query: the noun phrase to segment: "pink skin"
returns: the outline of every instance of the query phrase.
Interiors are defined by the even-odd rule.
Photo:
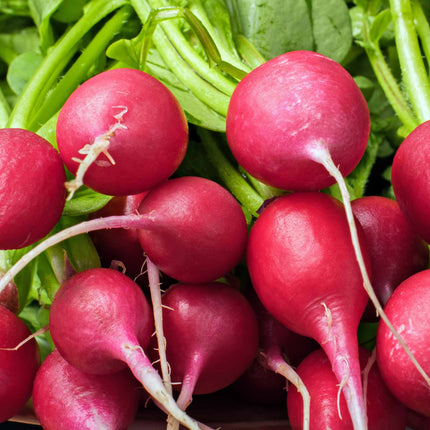
[[[157,402],[177,419],[194,430],[199,429],[198,424],[179,409],[173,399],[166,391],[163,382],[146,355],[144,351],[149,342],[153,329],[152,311],[147,300],[138,285],[125,275],[112,269],[98,268],[80,272],[67,280],[56,293],[50,311],[50,332],[55,345],[61,354],[68,362],[82,371],[93,374],[107,374],[116,372],[128,366],[134,375]]]
[[[139,242],[137,229],[130,228],[128,229],[119,229],[99,230],[89,233],[101,258],[102,266],[109,267],[113,261],[118,261],[122,263],[125,269],[125,274],[134,279],[139,276],[142,272],[145,259],[144,254]],[[147,192],[134,195],[114,197],[101,209],[91,214],[89,219],[94,219],[100,217],[105,217],[113,215],[125,215],[137,213],[138,208],[142,200]]]
[[[317,53],[308,51],[291,51],[268,61],[245,76],[237,86],[230,100],[226,125],[227,139],[233,154],[243,168],[256,178],[269,185],[288,190],[319,190],[333,184],[334,180],[320,162],[312,161],[312,152],[316,144],[320,144],[327,148],[334,162],[344,176],[348,175],[357,165],[365,150],[370,128],[370,118],[366,102],[357,85],[345,69],[331,59]]]
[[[182,381],[182,385],[173,387],[181,390],[177,405],[185,409],[191,401],[193,394],[205,394],[217,391],[231,384],[247,369],[256,353],[258,344],[258,329],[255,314],[246,299],[236,290],[228,285],[220,283],[211,283],[207,284],[174,284],[162,295],[164,331],[167,343],[167,359],[171,367],[171,375],[172,383]]]
[[[428,151],[430,143],[430,121],[426,121],[420,125],[412,132],[407,137],[402,143],[398,149],[393,160],[392,167],[392,183],[395,196],[404,215],[411,225],[426,242],[430,242],[430,219],[428,215],[430,212],[430,201],[428,197],[430,194],[430,175],[428,167],[430,160],[430,151]]]
[[[77,428],[85,430],[97,430],[102,428],[116,430],[125,430],[131,425],[136,416],[139,402],[140,392],[137,382],[126,369],[109,375],[95,375],[82,372],[69,364],[55,349],[44,361],[38,371],[34,382],[33,393],[33,404],[36,415],[44,430],[70,429]]]
[[[60,153],[68,169],[75,175],[79,165],[74,159],[83,159],[84,155],[78,151],[107,133],[108,153],[115,163],[114,165],[104,154],[100,154],[84,175],[83,183],[95,190],[108,195],[128,195],[143,192],[162,182],[174,173],[184,157],[188,141],[188,125],[182,109],[170,91],[153,77],[139,70],[121,68],[103,72],[91,78],[74,91],[61,110],[57,121],[57,141]]]
[[[15,249],[27,246],[37,241],[47,235],[60,218],[64,206],[66,194],[64,184],[66,178],[62,160],[58,153],[46,140],[34,133],[23,129],[10,128],[0,130],[0,249]]]
[[[9,282],[4,290],[0,292],[0,306],[5,307],[13,313],[18,315],[19,309],[19,294],[17,286],[13,282]]]
[[[39,350],[36,342],[33,337],[16,350],[7,350],[15,348],[24,340],[32,334],[23,321],[14,314],[4,307],[0,305],[0,417],[0,422],[6,421],[14,416],[26,403],[29,399],[31,395],[33,383],[39,364]]]
[[[170,277],[182,282],[208,282],[213,281],[226,274],[236,266],[244,255],[248,233],[245,217],[239,204],[227,190],[215,182],[199,177],[183,177],[172,179],[152,190],[142,202],[138,212],[152,221],[152,226],[139,230],[139,237],[142,248],[156,266]]]
[[[367,302],[367,297],[350,238],[348,225],[342,204],[328,195],[315,192],[293,194],[279,198],[271,203],[262,213],[251,229],[247,252],[247,261],[252,283],[263,305],[275,318],[292,331],[314,339],[323,347],[331,362],[338,381],[342,386],[345,397],[349,399],[348,406],[357,428],[365,428],[365,415],[358,358],[357,328]],[[360,228],[359,236],[363,241]]]
[[[323,350],[320,349],[309,354],[298,367],[297,371],[308,389],[311,397],[310,430],[318,430],[324,428],[335,430],[353,430],[353,425],[343,395],[338,399],[339,388],[329,360]],[[385,385],[380,375],[377,365],[373,364],[367,378],[367,402],[368,425],[369,430],[404,430],[406,426],[406,408],[394,398]],[[300,395],[292,386],[287,395],[288,416],[293,430],[302,429],[302,400]],[[369,351],[360,348],[360,361],[362,369],[364,369],[370,356]]]
[[[385,305],[395,288],[404,280],[411,275],[428,267],[429,259],[429,252],[427,244],[418,236],[404,217],[397,202],[391,199],[379,196],[370,196],[357,199],[352,202],[352,209],[363,230],[372,266],[372,284],[382,305]],[[375,308],[369,303],[366,314],[368,319],[376,319]]]
[[[430,322],[430,315],[428,311],[428,305],[430,298],[430,270],[425,270],[413,275],[401,283],[396,289],[385,306],[385,310],[393,324],[399,330],[415,356],[426,372],[430,372],[430,334],[429,330]],[[411,409],[425,416],[430,417],[430,388],[406,356],[396,340],[391,335],[385,324],[379,323],[376,341],[377,359],[382,376],[388,387],[397,398]]]

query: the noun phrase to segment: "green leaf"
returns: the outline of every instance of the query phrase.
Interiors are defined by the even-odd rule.
[[[21,94],[29,81],[38,67],[42,62],[43,58],[41,54],[32,51],[28,51],[16,57],[12,62],[9,67],[7,75],[7,80],[10,87],[17,95]]]
[[[107,204],[112,197],[102,194],[96,192],[84,186],[77,190],[71,200],[66,201],[65,207],[63,211],[63,215],[68,216],[80,216],[87,215],[100,209]]]
[[[314,46],[311,19],[306,0],[227,0],[230,11],[242,34],[267,58],[272,58],[285,52],[299,49],[312,50]]]
[[[35,23],[38,28],[40,36],[41,43],[40,43],[42,52],[45,53],[47,52],[48,48],[54,44],[54,36],[51,24],[50,19],[52,15],[58,8],[61,4],[63,0],[29,0],[29,6],[31,14]]]
[[[378,43],[382,36],[388,28],[392,20],[391,13],[390,9],[385,9],[376,16],[373,21],[370,27],[369,32],[369,37],[372,42]]]
[[[348,53],[352,45],[352,32],[351,23],[349,15],[349,10],[344,0],[312,0],[312,17],[313,33],[316,47],[316,51],[333,59],[338,62],[342,62]]]

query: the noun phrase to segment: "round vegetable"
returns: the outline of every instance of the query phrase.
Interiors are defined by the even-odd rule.
[[[59,150],[66,166],[78,178],[69,185],[72,192],[82,183],[99,192],[110,195],[127,195],[141,193],[164,181],[175,172],[185,154],[188,141],[188,126],[183,110],[171,92],[156,79],[143,71],[125,68],[120,68],[103,72],[91,78],[75,90],[63,106],[58,117],[56,134]]]
[[[48,141],[34,133],[23,129],[13,128],[0,129],[0,249],[15,249],[27,246],[39,240],[49,233],[61,216],[65,201],[65,189],[64,184],[66,177],[61,157]]]

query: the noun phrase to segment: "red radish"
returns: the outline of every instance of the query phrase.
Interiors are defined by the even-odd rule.
[[[47,235],[57,222],[61,216],[65,201],[65,191],[64,184],[66,177],[61,157],[48,141],[34,133],[23,129],[13,128],[0,129],[0,212],[1,216],[0,231],[0,249],[11,249],[22,248],[35,242]]]
[[[29,399],[31,395],[33,383],[39,364],[39,350],[36,342],[33,337],[16,349],[19,344],[31,335],[30,331],[23,321],[17,316],[4,307],[0,306],[0,411],[0,422],[6,421],[14,416],[26,403]]]
[[[428,215],[430,212],[430,174],[428,170],[428,166],[430,162],[430,157],[428,149],[430,145],[430,121],[426,121],[418,126],[415,130],[411,132],[401,144],[394,157],[392,165],[392,172],[391,176],[394,194],[404,215],[411,225],[425,241],[430,243],[430,219]]]
[[[429,330],[430,324],[430,314],[428,310],[428,305],[430,298],[430,270],[425,270],[411,276],[398,286],[388,301],[385,307],[385,312],[410,347],[418,361],[428,374],[430,371],[430,334]],[[376,342],[377,359],[381,374],[387,386],[398,399],[411,409],[430,418],[430,387],[407,358],[403,350],[382,321],[378,326]]]
[[[71,429],[96,430],[100,429],[123,430],[127,429],[136,417],[140,395],[137,382],[126,369],[109,375],[97,375],[85,373],[80,371],[63,359],[58,350],[54,349],[43,362],[35,378],[33,390],[33,406],[37,417],[44,430]]]
[[[318,159],[317,152],[324,149],[329,152],[334,163],[345,177],[355,168],[365,151],[370,129],[370,119],[367,104],[360,90],[353,79],[345,69],[334,61],[320,54],[309,51],[291,51],[270,60],[255,69],[241,80],[232,95],[228,109],[226,129],[228,142],[236,159],[249,173],[266,184],[288,190],[319,190],[332,185],[335,181]]]
[[[125,275],[112,269],[96,268],[77,273],[62,284],[54,297],[50,311],[50,330],[52,338],[61,355],[71,364],[84,372],[95,374],[109,374],[120,370],[128,366],[136,377],[156,401],[177,419],[190,428],[197,430],[199,425],[179,409],[173,399],[165,389],[162,380],[151,364],[144,351],[149,342],[153,330],[152,313],[148,302],[139,286]]]
[[[153,263],[162,271],[171,277],[182,282],[210,282],[226,274],[236,266],[244,255],[248,233],[245,217],[239,204],[227,190],[215,182],[204,178],[196,177],[182,177],[169,180],[152,190],[142,202],[138,212],[152,221],[152,225],[139,230],[139,239],[142,247]]]
[[[430,417],[426,417],[410,409],[408,409],[407,412],[407,428],[413,430],[430,430]]]
[[[135,280],[142,272],[145,259],[138,237],[137,229],[130,228],[128,229],[121,229],[99,230],[89,233],[92,239],[100,256],[101,262],[103,267],[110,267],[113,261],[118,261],[124,266],[125,274]],[[125,215],[137,213],[138,208],[142,200],[147,192],[134,195],[113,197],[103,208],[91,214],[88,219],[94,219],[100,217],[105,217],[115,215]]]
[[[262,303],[269,312],[286,327],[302,335],[315,339],[327,353],[345,397],[356,429],[366,429],[365,409],[363,400],[358,355],[357,328],[368,299],[366,295],[350,238],[348,224],[342,204],[327,194],[315,192],[303,192],[280,197],[266,207],[251,229],[247,248],[247,261],[252,283]]]
[[[309,390],[311,398],[311,411],[310,415],[311,421],[310,429],[317,430],[324,428],[335,430],[350,430],[354,428],[343,396],[339,397],[339,387],[330,362],[323,350],[319,349],[308,355],[298,367],[297,371]],[[372,365],[367,377],[367,396],[366,401],[367,405],[368,425],[369,430],[404,430],[406,426],[406,407],[394,398],[385,385],[381,377],[376,364]],[[302,400],[300,394],[292,386],[287,395],[288,415],[293,430],[302,429]],[[364,369],[370,357],[370,351],[360,348],[360,360],[362,369]]]
[[[101,73],[89,79],[74,91],[64,105],[59,114],[56,132],[59,151],[68,169],[77,177],[69,186],[72,192],[83,183],[97,191],[110,195],[128,195],[143,192],[164,181],[176,171],[185,154],[188,141],[188,126],[183,110],[171,92],[156,79],[143,71],[125,68],[118,68]]]
[[[167,343],[167,359],[170,365],[172,382],[182,383],[178,388],[180,392],[177,404],[184,409],[190,404],[193,394],[205,394],[215,392],[230,385],[247,369],[256,353],[258,344],[258,328],[255,313],[246,299],[234,287],[221,283],[210,283],[206,284],[174,284],[162,295],[164,331]]]
[[[411,275],[428,267],[429,261],[429,252],[427,244],[418,236],[404,217],[397,202],[389,198],[378,196],[367,196],[352,201],[352,209],[363,230],[372,266],[372,284],[381,303],[385,305],[395,288],[404,280]],[[366,316],[375,318],[375,309],[371,303]]]

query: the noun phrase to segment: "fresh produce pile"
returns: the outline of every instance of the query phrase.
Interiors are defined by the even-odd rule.
[[[44,429],[125,429],[139,416],[144,420],[148,403],[162,411],[168,429],[212,429],[187,411],[194,398],[230,389],[244,401],[282,404],[292,429],[430,429],[430,170],[430,2],[419,0],[0,0],[0,423],[12,419],[25,407],[30,407]]]

